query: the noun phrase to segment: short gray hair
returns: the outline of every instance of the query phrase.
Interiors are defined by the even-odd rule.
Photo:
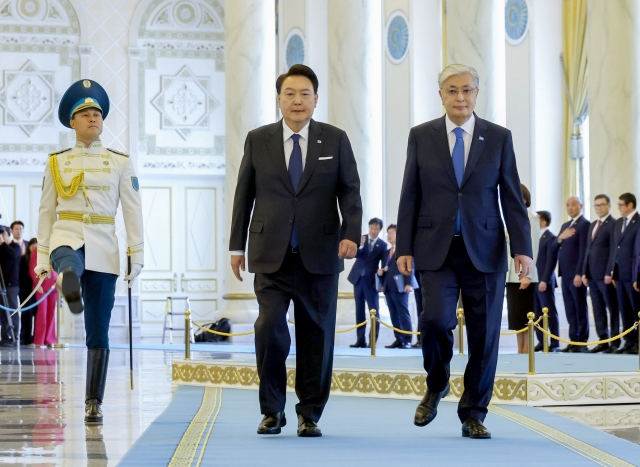
[[[444,68],[439,75],[438,80],[439,89],[441,89],[445,81],[452,76],[465,74],[467,73],[471,74],[475,82],[476,87],[479,88],[479,75],[476,69],[472,67],[466,65],[460,64],[451,64]]]

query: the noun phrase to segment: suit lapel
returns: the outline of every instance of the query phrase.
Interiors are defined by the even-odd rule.
[[[295,194],[293,188],[288,172],[284,153],[283,134],[283,120],[273,125],[269,131],[270,137],[267,145],[268,151],[277,171],[286,187],[292,194]]]
[[[488,125],[486,125],[485,121],[479,118],[474,113],[475,119],[475,126],[468,158],[465,168],[463,179],[461,184],[461,188],[466,183],[474,169],[485,147],[486,133],[488,129]]]
[[[301,191],[309,180],[316,166],[322,151],[322,145],[320,136],[322,133],[320,126],[313,120],[310,121],[308,136],[307,152],[303,174],[298,187],[298,192],[302,192]]]
[[[450,149],[449,147],[448,136],[446,131],[445,116],[443,116],[433,127],[434,131],[433,138],[436,148],[436,157],[445,169],[454,186],[458,187],[457,179],[456,178]]]

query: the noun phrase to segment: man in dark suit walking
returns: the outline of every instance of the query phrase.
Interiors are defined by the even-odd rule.
[[[437,79],[446,116],[412,128],[409,135],[407,158],[399,206],[397,254],[399,270],[406,275],[415,267],[421,277],[423,304],[420,327],[425,369],[427,373],[427,391],[416,411],[414,423],[423,427],[436,417],[438,401],[449,393],[450,360],[453,354],[453,330],[456,326],[456,305],[461,291],[467,326],[470,358],[465,371],[465,388],[458,407],[458,415],[462,425],[462,437],[491,438],[483,423],[494,385],[507,267],[507,249],[500,207],[506,223],[516,267],[523,278],[532,272],[532,250],[529,219],[522,195],[510,131],[476,116],[474,111],[480,80],[475,69],[462,65],[448,65]]]
[[[605,283],[613,283],[616,287],[618,303],[624,330],[630,328],[637,319],[637,315],[640,305],[640,295],[632,284],[638,280],[636,254],[636,237],[640,231],[640,216],[637,212],[636,197],[630,193],[625,193],[619,196],[618,206],[621,216],[616,222],[613,231],[613,239],[610,252],[608,268],[608,274],[605,278]],[[625,345],[613,352],[617,353],[634,354],[638,353],[638,333],[634,331],[625,336]]]
[[[378,238],[383,226],[382,219],[374,218],[369,221],[369,235],[363,235],[361,239],[361,245],[356,255],[356,260],[348,276],[348,281],[354,285],[354,295],[356,306],[356,323],[360,323],[369,317],[365,305],[370,309],[376,310],[376,316],[379,316],[379,293],[376,281],[377,274],[384,266],[388,247],[384,241]],[[357,341],[349,347],[355,348],[366,348],[365,327],[363,326],[357,329]],[[378,335],[380,325],[376,321],[376,335]]]
[[[563,224],[557,239],[558,245],[558,276],[562,277],[561,286],[566,315],[569,326],[569,337],[571,341],[580,342],[587,342],[589,335],[589,322],[587,298],[587,290],[582,281],[582,270],[587,244],[588,231],[590,223],[582,214],[583,205],[580,199],[574,196],[569,198],[566,203],[567,212],[571,219]],[[585,352],[587,347],[570,344],[560,352]]]
[[[537,320],[542,313],[543,308],[548,308],[548,317],[549,331],[555,335],[559,335],[559,319],[555,301],[555,290],[557,286],[555,271],[557,260],[558,249],[557,238],[555,234],[549,230],[551,219],[551,213],[547,211],[538,211],[537,214],[540,224],[540,236],[538,254],[536,262],[536,266],[539,280],[538,286],[534,296],[534,310]],[[535,351],[543,351],[543,333],[536,328],[536,333],[538,340]],[[556,351],[559,346],[558,340],[550,340],[549,347],[549,351]]]
[[[584,285],[589,287],[596,329],[599,339],[604,340],[619,333],[620,325],[618,305],[615,287],[611,284],[605,284],[605,278],[608,274],[608,266],[614,227],[616,219],[610,215],[610,198],[603,193],[595,197],[594,206],[598,219],[590,225],[587,237],[587,245],[582,273],[582,281]],[[598,344],[587,353],[596,353],[601,352],[610,353],[621,345],[619,339],[607,344]],[[609,334],[609,323],[611,330]]]
[[[287,380],[286,360],[291,342],[286,317],[290,302],[294,303],[296,326],[296,392],[300,402],[295,406],[298,417],[298,437],[316,437],[322,434],[317,424],[328,399],[331,385],[339,273],[344,269],[343,259],[355,257],[360,236],[362,213],[359,178],[355,159],[346,132],[311,119],[318,100],[318,81],[314,71],[303,65],[294,65],[276,80],[278,101],[283,117],[281,121],[255,129],[248,134],[235,192],[229,245],[232,269],[239,281],[245,268],[244,250],[248,240],[248,268],[255,274],[254,287],[259,307],[255,339],[258,372],[260,380],[259,397],[263,418],[258,427],[258,434],[278,434],[286,423],[285,408]]]
[[[379,273],[393,326],[404,331],[412,331],[412,323],[409,308],[409,295],[414,289],[418,290],[418,285],[415,279],[413,272],[409,275],[400,274],[395,257],[396,236],[397,228],[396,224],[391,224],[387,229],[387,240],[391,246],[385,260],[385,267]],[[396,340],[385,348],[392,348],[411,349],[412,335],[394,331]]]

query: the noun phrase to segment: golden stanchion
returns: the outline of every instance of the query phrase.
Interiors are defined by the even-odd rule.
[[[535,316],[533,312],[529,312],[527,315],[528,320],[528,341],[529,347],[528,351],[529,361],[529,368],[528,375],[535,375],[535,362],[534,339],[534,322],[533,320]]]
[[[376,342],[377,338],[376,331],[376,310],[372,309],[370,311],[370,327],[371,325],[370,336],[371,357],[376,357]]]
[[[547,307],[542,308],[543,316],[543,328],[548,331],[549,327],[548,320],[548,311],[549,311]],[[549,352],[549,337],[544,333],[542,333],[543,341],[543,350],[545,354]]]
[[[61,313],[63,308],[61,305],[61,297],[57,297],[56,304],[56,338],[57,342],[51,345],[51,348],[57,349],[64,348],[68,348],[69,344],[67,343],[59,343],[60,337],[60,333],[61,325],[64,321]]]
[[[457,311],[458,324],[459,344],[459,355],[464,355],[464,312],[463,308],[459,308]]]
[[[190,310],[186,310],[185,313],[185,360],[190,360],[190,343],[191,325]]]

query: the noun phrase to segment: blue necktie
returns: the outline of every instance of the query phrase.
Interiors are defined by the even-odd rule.
[[[290,179],[295,192],[297,192],[303,171],[302,158],[302,152],[299,144],[300,134],[293,134],[291,138],[294,144],[292,152],[290,156],[289,164],[289,168],[288,170]],[[290,241],[292,249],[298,247],[299,242],[298,237],[297,226],[294,218]]]
[[[462,128],[458,127],[452,131],[455,133],[456,139],[452,154],[452,160],[457,181],[459,188],[461,185],[464,173],[464,159],[465,155],[463,135],[464,131]],[[456,218],[456,223],[454,235],[459,235],[461,231],[460,208],[458,211]]]
[[[627,217],[624,217],[623,222],[622,232],[620,233],[624,234],[625,231],[627,226],[627,219],[628,221]]]

